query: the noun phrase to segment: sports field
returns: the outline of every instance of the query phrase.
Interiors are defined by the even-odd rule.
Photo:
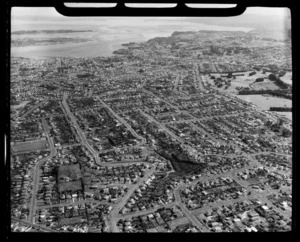
[[[34,141],[18,143],[12,146],[12,150],[15,152],[29,151],[34,150],[38,150],[48,148],[48,144],[47,141],[41,140],[36,140],[38,141]]]

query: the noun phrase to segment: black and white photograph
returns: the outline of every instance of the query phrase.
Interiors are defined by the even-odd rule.
[[[66,16],[58,12],[55,7],[27,7],[17,6],[11,8],[10,31],[10,94],[9,105],[10,121],[8,151],[10,233],[205,233],[292,232],[292,158],[293,152],[292,101],[293,73],[292,69],[291,10],[287,7],[248,7],[241,15],[232,16]],[[139,5],[146,7],[172,8],[175,4],[129,4],[125,6],[133,9]],[[197,10],[209,4],[191,4],[186,6]],[[214,4],[213,8],[230,8],[232,4]],[[68,8],[83,7],[79,4],[65,3]],[[114,7],[113,2],[94,6]]]

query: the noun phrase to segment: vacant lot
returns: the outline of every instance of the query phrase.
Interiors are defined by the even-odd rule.
[[[279,89],[277,85],[273,82],[269,80],[265,80],[262,82],[256,82],[250,85],[253,90],[275,90]]]
[[[59,223],[61,226],[65,225],[69,225],[81,223],[81,221],[82,217],[74,217],[70,218],[64,218],[59,221]]]
[[[282,98],[278,97],[267,96],[257,95],[237,95],[237,97],[246,101],[251,102],[256,105],[257,105],[258,108],[262,110],[269,110],[270,107],[292,107],[292,100]]]
[[[82,182],[80,178],[82,177],[81,172],[79,165],[80,164],[71,164],[73,165],[68,165],[60,166],[58,172],[58,184],[59,192],[70,191],[75,191],[82,190]],[[65,180],[66,178],[71,180]]]
[[[71,164],[73,165],[68,165],[60,166],[58,172],[58,179],[64,179],[64,177],[67,177],[71,179],[72,180],[79,180],[77,179],[81,178],[81,171],[79,165],[80,164]]]
[[[18,143],[11,147],[14,152],[19,152],[33,150],[38,150],[48,148],[48,144],[47,141],[43,141],[37,140],[39,141],[35,141]]]
[[[59,192],[72,191],[70,192],[82,190],[82,184],[81,180],[76,180],[78,181],[64,182],[59,182],[58,186]]]
[[[280,77],[281,80],[288,84],[291,84],[292,86],[292,79],[291,81],[292,76],[292,72],[287,72],[284,76]]]

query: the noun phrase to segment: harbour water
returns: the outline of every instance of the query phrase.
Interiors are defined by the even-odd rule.
[[[11,56],[20,57],[39,57],[43,56],[72,57],[84,57],[111,56],[113,51],[122,48],[122,43],[135,42],[142,42],[157,37],[164,37],[169,36],[175,31],[190,31],[209,30],[232,31],[250,31],[252,28],[219,26],[196,23],[187,23],[178,19],[169,21],[158,19],[154,21],[153,18],[131,18],[122,21],[122,18],[108,18],[102,19],[100,18],[93,21],[67,21],[63,24],[56,24],[55,21],[40,21],[36,22],[30,21],[21,21],[12,19],[12,27],[11,31],[26,30],[64,29],[81,30],[92,30],[92,32],[79,32],[60,34],[47,34],[23,35],[19,36],[13,35],[12,38],[57,38],[61,37],[82,38],[86,38],[90,41],[75,43],[54,44],[39,46],[11,47]]]

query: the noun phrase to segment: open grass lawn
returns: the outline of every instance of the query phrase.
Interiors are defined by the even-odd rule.
[[[61,219],[59,223],[61,224],[59,225],[67,225],[76,224],[80,224],[81,222],[82,217],[73,217],[71,218],[65,218]]]
[[[19,152],[31,150],[38,150],[48,148],[48,144],[47,141],[42,141],[38,140],[40,141],[35,141],[20,143],[14,144],[16,145],[12,146],[12,150],[16,152]]]
[[[258,82],[251,84],[251,89],[256,90],[276,90],[280,88],[273,82],[268,80],[264,80],[263,82]]]
[[[58,179],[65,178],[63,177],[68,177],[72,180],[76,180],[82,177],[81,175],[81,171],[79,165],[80,164],[70,164],[72,165],[68,165],[60,166],[58,172]]]
[[[82,190],[82,184],[81,180],[76,180],[78,181],[64,182],[60,182],[58,185],[59,192],[70,191],[75,191]]]
[[[238,95],[237,97],[246,101],[251,102],[256,105],[257,105],[258,108],[262,110],[269,110],[270,107],[292,107],[292,100],[290,100],[282,98],[269,96],[255,95]]]
[[[251,178],[246,181],[251,185],[263,184],[264,183],[268,180],[266,179],[261,179],[257,177],[255,178]]]

